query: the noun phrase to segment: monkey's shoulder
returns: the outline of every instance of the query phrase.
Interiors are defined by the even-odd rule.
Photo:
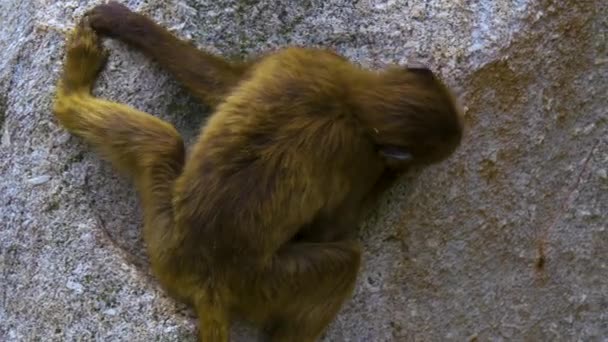
[[[269,54],[260,60],[261,64],[269,62],[278,62],[283,64],[292,65],[305,64],[303,65],[345,63],[350,64],[347,58],[328,48],[316,47],[288,46]]]
[[[289,123],[303,124],[307,120],[316,121],[326,119],[336,120],[353,114],[355,101],[352,89],[352,74],[357,72],[348,62],[323,50],[300,49],[292,48],[275,54],[261,62],[252,70],[248,77],[241,81],[226,98],[215,113],[228,118],[242,117],[238,120],[249,127],[255,121],[267,123],[278,120],[282,127],[286,118]]]
[[[359,74],[365,72],[344,57],[331,50],[321,48],[301,47],[286,47],[263,58],[255,65],[250,73],[249,81],[253,81],[258,85],[263,85],[263,88],[281,85],[281,90],[285,93],[289,93],[291,88],[297,86],[301,88],[307,86],[313,86],[317,92],[326,92],[333,87],[345,86],[344,82],[350,81]]]

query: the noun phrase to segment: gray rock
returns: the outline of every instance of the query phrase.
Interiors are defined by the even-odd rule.
[[[406,177],[388,194],[360,231],[367,250],[355,295],[328,331],[325,341],[572,340],[598,341],[608,337],[608,102],[608,3],[600,0],[430,1],[361,0],[297,1],[128,0],[126,4],[145,13],[201,47],[229,56],[241,56],[289,44],[330,46],[363,65],[373,67],[415,59],[429,64],[457,89],[466,111],[467,133],[462,146],[453,158],[414,177]],[[194,341],[195,324],[190,311],[167,297],[149,275],[139,231],[141,220],[134,189],[78,139],[68,136],[52,118],[50,104],[62,62],[65,33],[80,15],[99,1],[7,0],[0,1],[0,196],[0,341]],[[142,55],[115,41],[106,41],[112,57],[95,90],[98,95],[129,104],[173,122],[190,141],[207,114],[176,82]],[[234,340],[251,340],[252,332],[240,324]]]

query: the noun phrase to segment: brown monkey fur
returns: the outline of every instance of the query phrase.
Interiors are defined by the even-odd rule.
[[[363,70],[329,50],[288,47],[249,62],[234,63],[195,49],[142,15],[134,13],[116,2],[95,7],[69,35],[63,74],[59,82],[54,107],[55,116],[66,129],[93,145],[113,165],[133,178],[141,198],[144,215],[144,237],[154,273],[168,293],[193,306],[198,314],[200,341],[228,341],[231,317],[240,316],[264,328],[272,341],[313,341],[319,338],[353,290],[360,262],[360,245],[348,236],[357,226],[363,203],[370,200],[391,173],[397,174],[409,165],[424,165],[446,159],[459,144],[462,132],[461,117],[448,89],[426,68],[393,67],[380,71]],[[215,110],[186,159],[181,135],[168,123],[127,106],[93,97],[90,91],[106,57],[96,33],[117,38],[144,52],[175,75],[193,94]]]

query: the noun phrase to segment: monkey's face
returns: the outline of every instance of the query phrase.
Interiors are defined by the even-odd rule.
[[[461,111],[450,91],[428,68],[417,66],[403,69],[389,71],[388,78],[390,89],[386,96],[386,105],[378,108],[384,109],[384,113],[376,114],[380,119],[377,123],[381,129],[375,128],[374,131],[379,153],[386,162],[387,167],[401,169],[419,165],[426,165],[439,162],[451,155],[460,143],[463,129]]]

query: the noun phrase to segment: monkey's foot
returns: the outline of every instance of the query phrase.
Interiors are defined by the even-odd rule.
[[[99,72],[107,59],[108,54],[102,47],[98,36],[89,25],[88,21],[85,17],[72,31],[69,35],[66,46],[66,56],[62,81],[63,88],[67,91],[85,91],[89,92]]]

